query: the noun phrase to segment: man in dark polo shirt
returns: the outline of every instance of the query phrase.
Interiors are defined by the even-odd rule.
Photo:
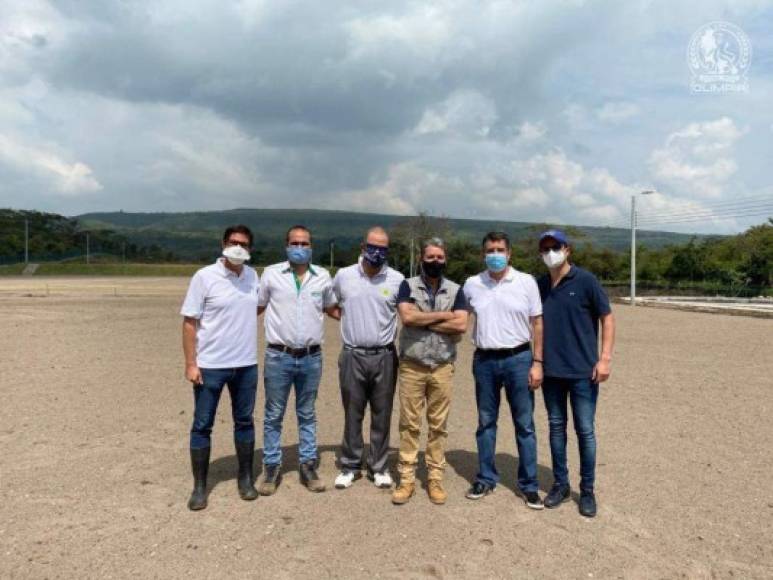
[[[570,488],[566,454],[567,398],[571,405],[574,426],[578,441],[580,457],[580,513],[587,517],[595,517],[597,509],[594,492],[596,449],[594,423],[599,384],[609,378],[615,331],[614,320],[606,293],[595,276],[589,272],[570,263],[571,248],[565,234],[558,230],[548,230],[540,236],[539,251],[550,273],[539,278],[538,284],[543,305],[544,337],[543,366],[544,370],[543,395],[548,416],[554,483],[544,502],[545,507],[554,508],[570,497]],[[598,354],[599,322],[601,327],[601,355]]]

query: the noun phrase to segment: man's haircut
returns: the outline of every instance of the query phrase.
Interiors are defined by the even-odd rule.
[[[305,226],[300,224],[296,224],[291,227],[287,230],[286,237],[286,243],[289,243],[289,240],[291,232],[298,230],[308,233],[310,243],[312,240],[312,234],[310,230]]]
[[[481,246],[484,250],[487,242],[493,242],[504,241],[508,250],[512,249],[511,248],[511,244],[509,236],[505,232],[497,231],[493,231],[488,233],[483,237]]]
[[[433,237],[423,241],[421,244],[421,256],[423,257],[425,252],[427,248],[432,247],[436,247],[442,249],[445,255],[446,250],[445,243],[441,238],[437,237]]]
[[[253,244],[253,235],[249,227],[245,225],[239,224],[237,225],[229,226],[225,231],[223,235],[223,242],[227,243],[229,239],[232,234],[237,233],[242,234],[248,237],[250,248]]]
[[[389,239],[389,235],[383,227],[379,226],[373,226],[367,230],[363,239],[363,243],[367,243],[367,239],[370,234],[373,233],[383,234],[385,236]]]

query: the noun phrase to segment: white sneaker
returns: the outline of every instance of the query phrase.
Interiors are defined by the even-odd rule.
[[[372,481],[376,487],[384,489],[390,489],[393,485],[393,481],[391,476],[388,471],[382,471],[384,472],[374,473],[371,477]]]
[[[358,472],[347,470],[342,470],[338,475],[335,480],[334,484],[335,488],[340,489],[345,489],[351,487],[354,481],[362,475]]]

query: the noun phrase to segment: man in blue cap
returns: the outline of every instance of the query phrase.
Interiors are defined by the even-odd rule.
[[[545,508],[555,508],[571,496],[566,457],[567,398],[570,402],[580,453],[580,492],[579,511],[585,517],[595,517],[597,510],[594,490],[596,455],[594,423],[599,384],[609,378],[615,331],[614,320],[607,296],[597,278],[589,272],[570,263],[571,248],[567,237],[562,231],[553,229],[543,233],[539,240],[539,251],[550,272],[539,279],[538,284],[543,305],[544,336],[543,365],[544,372],[543,395],[548,416],[554,483],[544,502]],[[599,325],[601,329],[601,353],[599,357]]]

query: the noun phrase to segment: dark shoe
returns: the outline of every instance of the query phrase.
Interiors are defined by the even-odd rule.
[[[595,517],[597,512],[597,507],[594,492],[591,490],[581,490],[579,504],[579,510],[580,514],[586,517]]]
[[[482,498],[485,496],[494,492],[494,488],[480,481],[475,481],[467,492],[465,497],[472,500],[477,500]]]
[[[544,500],[544,507],[551,509],[557,507],[563,502],[569,499],[570,495],[570,486],[568,485],[554,484]]]
[[[264,478],[259,486],[258,491],[259,495],[268,496],[273,495],[276,491],[281,481],[280,465],[264,465]]]
[[[543,502],[539,495],[536,491],[530,492],[523,492],[522,490],[521,494],[524,499],[527,506],[532,509],[538,510],[542,510],[544,506]]]
[[[199,449],[190,449],[192,472],[194,479],[194,488],[188,503],[188,508],[194,511],[201,510],[207,507],[207,478],[210,454],[210,447]]]
[[[306,486],[309,491],[316,492],[323,492],[326,488],[316,472],[316,461],[314,460],[299,464],[300,482]]]
[[[239,495],[244,500],[250,501],[257,499],[258,493],[254,486],[253,467],[254,441],[248,442],[236,442],[235,445],[237,453],[238,465],[238,475],[237,482]]]

